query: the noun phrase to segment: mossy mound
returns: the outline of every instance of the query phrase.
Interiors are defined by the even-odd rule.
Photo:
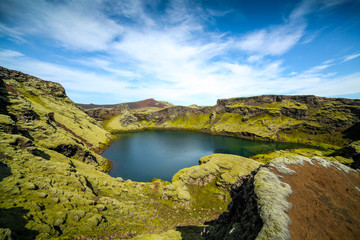
[[[199,161],[200,165],[188,168],[183,169],[176,173],[173,177],[172,182],[176,182],[180,180],[187,184],[191,184],[195,185],[202,186],[206,185],[213,180],[216,179],[216,185],[223,188],[228,188],[238,180],[240,176],[249,174],[250,172],[259,167],[260,163],[251,159],[235,155],[227,154],[214,154],[202,157]]]
[[[282,157],[290,157],[299,155],[301,156],[308,157],[312,157],[317,156],[326,159],[327,161],[338,162],[346,165],[351,166],[354,164],[354,160],[351,155],[347,155],[346,157],[340,156],[342,155],[338,152],[343,149],[341,149],[334,152],[333,150],[323,150],[307,148],[302,148],[298,149],[282,150],[271,152],[272,153],[261,154],[255,155],[250,157],[250,158],[263,163],[265,164],[270,162],[277,158]]]

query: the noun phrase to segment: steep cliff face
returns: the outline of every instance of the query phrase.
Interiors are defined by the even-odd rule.
[[[318,97],[314,96],[283,96],[270,95],[245,98],[221,99],[214,107],[194,107],[174,106],[159,111],[143,112],[133,112],[129,109],[124,109],[120,114],[104,123],[105,128],[113,132],[132,131],[147,129],[187,129],[203,131],[211,133],[237,136],[245,138],[276,141],[297,142],[312,144],[326,144],[342,146],[354,140],[358,140],[360,136],[358,125],[360,121],[360,100]]]

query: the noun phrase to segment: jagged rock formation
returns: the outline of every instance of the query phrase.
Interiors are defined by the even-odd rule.
[[[360,132],[358,127],[360,120],[360,100],[336,98],[328,98],[312,96],[286,96],[269,95],[254,97],[226,99],[220,99],[214,107],[195,107],[173,106],[158,111],[144,112],[133,112],[129,109],[125,109],[116,116],[109,120],[104,122],[104,127],[112,132],[133,131],[148,129],[186,129],[253,139],[276,141],[297,142],[327,146],[324,144],[342,146],[360,139]]]
[[[359,236],[360,216],[360,173],[339,163],[332,163],[320,157],[310,158],[298,156],[277,158],[268,166],[255,171],[250,175],[244,177],[233,186],[231,191],[232,201],[228,208],[228,212],[224,213],[203,232],[204,239],[331,239],[355,239]]]

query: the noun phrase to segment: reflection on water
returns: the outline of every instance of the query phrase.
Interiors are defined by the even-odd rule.
[[[112,177],[121,177],[124,179],[130,179],[136,181],[150,181],[154,178],[160,178],[164,180],[171,181],[172,176],[178,171],[183,168],[193,166],[198,164],[198,160],[203,156],[215,153],[222,153],[233,154],[248,157],[252,155],[269,152],[276,150],[296,148],[302,145],[289,143],[277,143],[269,142],[251,141],[233,137],[218,136],[194,132],[182,131],[143,131],[145,132],[118,134],[119,138],[106,149],[102,155],[112,161],[113,167],[109,173]]]

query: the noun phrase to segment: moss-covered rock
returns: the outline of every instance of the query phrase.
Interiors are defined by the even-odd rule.
[[[3,240],[10,240],[14,239],[12,237],[12,233],[10,229],[6,228],[0,228],[0,239]]]
[[[104,124],[105,128],[112,132],[133,131],[148,129],[182,129],[202,131],[217,134],[229,135],[258,140],[267,140],[289,142],[297,142],[318,145],[329,148],[336,146],[343,146],[355,138],[359,139],[360,135],[351,131],[360,121],[360,100],[333,98],[327,98],[312,96],[286,96],[268,95],[256,97],[225,99],[220,99],[214,107],[191,107],[173,106],[162,110],[137,113],[129,111],[114,117]]]
[[[218,188],[227,189],[238,180],[242,176],[248,174],[255,169],[258,168],[261,163],[250,159],[234,155],[224,154],[214,154],[203,157],[199,160],[200,165],[187,168],[181,170],[174,175],[172,180],[172,184],[165,187],[163,194],[163,199],[170,199],[184,203],[190,201],[191,195],[189,192],[188,186],[192,185],[201,186],[205,186],[213,182],[214,182]],[[224,194],[216,190],[215,194],[220,196]]]

